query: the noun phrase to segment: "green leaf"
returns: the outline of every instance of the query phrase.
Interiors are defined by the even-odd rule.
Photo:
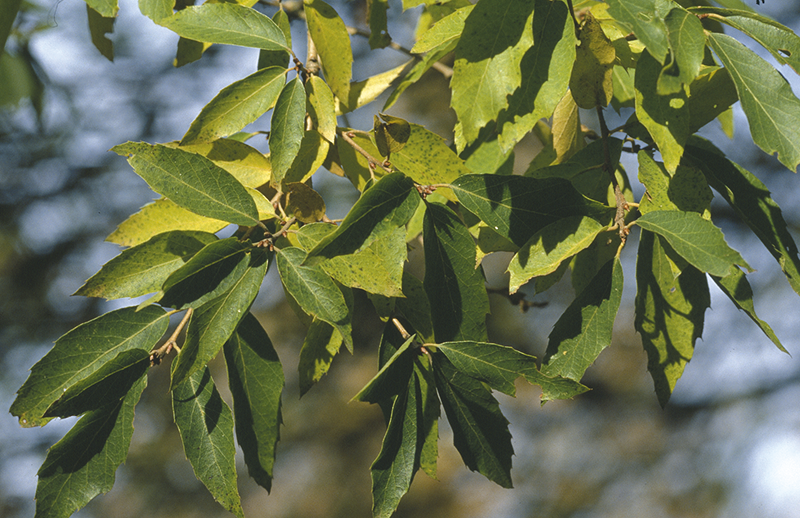
[[[232,393],[237,441],[242,448],[250,476],[260,485],[269,491],[271,486],[276,447],[280,435],[281,413],[281,393],[284,386],[284,374],[278,357],[268,336],[254,315],[249,312],[241,322],[233,336],[224,344],[224,351],[230,388]]]
[[[687,109],[690,115],[689,132],[692,134],[713,120],[729,110],[732,105],[739,99],[733,82],[727,69],[719,68],[696,78],[689,86],[689,95],[687,105]]]
[[[22,3],[21,0],[3,0],[0,3],[0,49],[4,49],[13,25]],[[0,56],[4,53],[0,52]]]
[[[269,141],[272,170],[272,183],[277,186],[283,181],[284,177],[291,166],[301,147],[301,141],[305,132],[306,99],[302,81],[296,77],[285,85],[277,100],[272,119]]]
[[[305,85],[307,92],[307,108],[309,115],[314,122],[314,126],[319,133],[330,143],[334,143],[336,135],[336,128],[337,124],[335,111],[333,94],[325,81],[317,76],[311,75]]]
[[[207,3],[203,5],[187,7],[169,17],[160,20],[159,24],[175,32],[182,37],[200,42],[226,44],[270,50],[289,50],[282,30],[267,16],[249,7],[233,3]]]
[[[709,15],[710,19],[717,20],[730,26],[751,37],[769,51],[778,62],[783,65],[789,65],[796,73],[800,74],[800,38],[789,28],[767,17],[750,10],[743,10],[739,7],[732,9],[723,9],[711,7],[693,7],[689,9],[695,15]]]
[[[202,110],[192,123],[181,141],[182,146],[198,142],[212,141],[235,133],[256,120],[273,107],[285,83],[286,68],[281,67],[271,67],[261,69],[247,77],[235,82],[221,90]]]
[[[391,36],[388,34],[387,21],[388,0],[367,0],[367,17],[370,30],[369,40],[370,48],[373,50],[380,48],[385,48],[391,41]]]
[[[661,65],[647,52],[643,52],[639,59],[635,77],[635,89],[636,115],[638,119],[651,135],[661,153],[668,171],[674,172],[684,151],[684,146],[689,136],[690,114],[688,107],[688,98],[686,92],[682,89],[676,93],[667,95],[658,94],[658,80],[661,70]]]
[[[377,74],[361,81],[350,83],[348,96],[344,98],[337,96],[336,101],[336,111],[337,115],[348,113],[357,109],[373,101],[381,94],[389,88],[392,84],[402,73],[410,61],[384,72]]]
[[[80,415],[89,411],[97,410],[108,405],[115,405],[122,400],[133,386],[148,370],[150,366],[150,352],[143,349],[134,349],[120,352],[117,356],[86,378],[69,387],[47,410],[43,417],[66,417]]]
[[[545,178],[541,179],[517,176],[477,175],[467,175],[457,179],[450,185],[459,201],[464,207],[477,216],[496,232],[521,248],[537,231],[562,218],[575,215],[588,216],[601,222],[610,221],[612,209],[590,200],[578,192],[568,180],[560,178]]]
[[[299,356],[298,365],[300,396],[304,394],[327,373],[335,356],[339,351],[343,342],[342,334],[335,328],[323,320],[314,319],[311,323],[305,338]]]
[[[643,345],[648,357],[648,369],[653,377],[656,393],[662,408],[667,403],[676,383],[693,354],[695,341],[702,335],[704,314],[710,303],[707,281],[704,274],[689,264],[676,276],[674,272],[677,267],[664,250],[661,238],[649,232],[642,232],[637,259],[637,293],[635,305],[636,310],[634,326],[642,337]]]
[[[171,231],[195,231],[207,233],[214,233],[229,225],[227,222],[198,215],[182,208],[169,199],[160,198],[151,203],[146,205],[119,225],[115,231],[106,238],[106,240],[123,246],[135,246],[143,243],[157,235]]]
[[[550,335],[546,355],[542,369],[542,373],[548,376],[560,375],[577,381],[582,378],[586,370],[596,359],[603,350],[611,344],[613,327],[622,296],[623,276],[621,264],[618,257],[602,267],[592,281],[578,295],[557,321]]]
[[[118,5],[117,0],[86,0],[87,7],[93,10],[103,17],[108,18],[113,18],[117,16],[118,10]]]
[[[543,118],[550,117],[569,86],[572,64],[575,60],[576,50],[576,43],[574,22],[564,1],[536,0],[533,18],[533,46],[526,52],[519,65],[523,73],[520,86],[509,99],[509,108],[500,116],[499,123],[501,128],[499,138],[501,149],[509,149],[531,131],[536,122]]]
[[[646,47],[649,52],[659,63],[663,64],[669,50],[669,43],[664,19],[668,12],[676,4],[668,0],[608,0],[609,12],[619,24],[633,31],[637,37]]]
[[[139,0],[138,5],[140,12],[158,24],[163,19],[173,15],[173,8],[175,5],[175,0]]]
[[[142,349],[149,352],[166,331],[169,321],[167,314],[161,308],[151,305],[137,311],[133,306],[110,312],[78,326],[57,340],[52,350],[31,368],[31,374],[19,390],[10,412],[19,418],[21,426],[26,427],[45,425],[49,419],[42,417],[50,405],[63,395],[65,390],[89,376],[122,352],[135,349]]]
[[[285,204],[284,209],[287,215],[293,215],[299,222],[310,224],[321,220],[325,217],[326,207],[323,198],[315,190],[305,183],[297,182],[294,182],[285,184]]]
[[[110,61],[113,61],[114,57],[113,42],[105,35],[113,33],[114,24],[116,20],[115,16],[105,17],[93,9],[87,4],[88,23],[92,42],[99,52]]]
[[[586,109],[592,109],[598,106],[606,107],[610,101],[613,92],[612,81],[612,70],[616,57],[614,46],[605,34],[599,22],[588,12],[579,34],[580,43],[576,50],[576,56],[569,83],[570,89],[578,107]]]
[[[548,377],[538,371],[535,357],[523,353],[513,348],[490,343],[463,341],[461,342],[448,342],[435,345],[435,350],[443,352],[458,371],[487,384],[494,389],[511,396],[516,396],[514,380],[523,375],[530,383],[542,386],[544,400],[555,399],[567,399],[589,390],[578,382],[560,377]]]
[[[226,509],[240,518],[244,517],[236,482],[235,449],[233,434],[233,420],[230,409],[222,399],[214,384],[207,367],[198,371],[173,389],[172,398],[174,418],[182,440],[186,457],[190,462],[196,476],[208,489],[216,501]]]
[[[647,195],[640,203],[639,209],[642,214],[662,210],[675,210],[689,212],[694,212],[704,215],[709,208],[713,195],[704,176],[697,168],[680,165],[676,170],[674,175],[670,176],[661,163],[657,162],[645,151],[639,151],[638,156],[639,167],[638,172],[640,181],[647,189]]]
[[[416,335],[410,335],[394,353],[389,360],[384,363],[378,372],[351,400],[373,403],[377,403],[399,395],[401,398],[412,372],[413,360],[416,353],[411,347],[415,341]],[[387,322],[387,326],[393,324]]]
[[[396,307],[406,318],[410,322],[418,336],[419,336],[427,342],[433,342],[433,325],[431,319],[430,303],[424,288],[424,284],[410,273],[404,271],[402,277],[402,290],[404,297],[396,298],[395,303]]]
[[[511,488],[512,484],[510,473],[513,450],[508,424],[490,390],[480,382],[459,372],[443,354],[435,354],[433,358],[434,364],[435,383],[453,433],[454,445],[459,452],[466,466],[473,471],[477,471],[502,487]]]
[[[382,443],[381,450],[371,467],[373,503],[372,513],[374,518],[389,518],[395,511],[401,498],[408,490],[419,466],[421,402],[421,392],[416,376],[412,376],[406,381],[406,385],[394,401],[387,430]]]
[[[745,312],[748,316],[780,350],[788,354],[788,352],[783,346],[769,324],[760,319],[756,314],[753,301],[753,293],[745,274],[738,268],[732,265],[730,274],[724,277],[711,276],[720,289],[727,295],[737,308]]]
[[[419,450],[419,466],[429,477],[437,479],[438,439],[438,421],[441,410],[441,404],[436,389],[433,368],[430,360],[423,360],[418,357],[414,364],[414,374],[420,386],[421,399],[421,419],[419,427],[421,446]]]
[[[754,175],[737,164],[718,154],[693,145],[687,148],[687,154],[693,165],[697,166],[705,175],[710,185],[721,194],[739,216],[761,241],[772,256],[777,260],[789,283],[796,292],[800,295],[800,263],[797,246],[782,215],[781,209],[771,197],[767,187]]]
[[[534,8],[533,2],[525,0],[484,0],[476,5],[466,19],[464,29],[455,50],[454,72],[451,82],[452,95],[451,104],[462,125],[464,138],[468,144],[477,138],[480,129],[490,121],[496,120],[501,111],[508,106],[507,96],[515,91],[521,84],[520,60],[533,42],[530,19]]]
[[[318,266],[302,265],[307,255],[302,249],[294,247],[288,247],[277,251],[277,266],[285,290],[297,303],[304,312],[333,326],[342,336],[348,349],[352,350],[350,312],[343,293],[333,280]]]
[[[260,249],[254,249],[245,255],[228,281],[229,286],[224,293],[198,306],[192,315],[187,330],[184,345],[172,365],[171,389],[201,369],[214,357],[234,333],[238,324],[247,313],[260,288],[269,264],[267,252]]]
[[[169,275],[184,264],[203,247],[218,239],[213,235],[205,232],[173,231],[156,235],[146,242],[123,251],[119,255],[108,262],[80,288],[74,294],[89,297],[103,297],[109,300],[127,297],[136,297],[157,291]]]
[[[39,479],[35,497],[37,518],[67,518],[98,495],[107,492],[113,487],[116,469],[122,464],[127,456],[133,432],[134,408],[146,385],[146,377],[142,377],[123,399],[87,414],[57,443],[51,447],[37,475]]]
[[[271,166],[269,158],[256,149],[242,142],[235,140],[231,137],[215,140],[211,142],[199,142],[188,145],[180,145],[181,149],[204,156],[233,175],[244,187],[255,188],[262,186],[268,183],[271,177]]]
[[[384,104],[383,109],[385,111],[392,107],[400,96],[407,88],[421,79],[426,72],[455,48],[456,41],[452,41],[450,45],[427,54],[419,59],[408,71],[403,78],[395,87]]]
[[[403,267],[407,257],[407,248],[404,228],[397,228],[388,232],[380,239],[376,239],[367,247],[353,254],[336,256],[320,263],[321,268],[334,279],[345,286],[364,290],[368,293],[377,294],[389,297],[402,297]],[[308,251],[326,236],[334,232],[337,226],[325,223],[317,223],[304,226],[298,233],[299,242]]]
[[[304,131],[300,145],[295,157],[290,166],[281,180],[283,189],[287,189],[287,184],[305,182],[310,179],[325,162],[329,151],[330,146],[329,142],[325,139],[315,130]]]
[[[670,11],[664,19],[671,53],[670,59],[665,65],[658,79],[657,88],[658,94],[667,95],[680,92],[684,85],[688,85],[697,77],[704,57],[705,47],[705,38],[703,26],[698,18],[684,9],[676,7]]]
[[[510,274],[509,290],[510,295],[514,293],[531,278],[546,275],[555,271],[561,263],[589,246],[604,227],[594,220],[584,216],[572,216],[554,222],[533,235],[512,258],[507,270]]]
[[[457,340],[486,340],[487,334],[485,319],[489,309],[489,303],[481,270],[476,269],[475,244],[468,230],[452,210],[442,204],[428,203],[426,207],[423,236],[425,256],[425,270],[424,287],[430,301],[433,330],[437,342]]]
[[[244,187],[229,173],[206,158],[180,149],[171,148],[163,145],[152,145],[143,142],[137,143],[130,142],[113,147],[112,151],[127,157],[135,172],[145,180],[155,192],[167,197],[180,206],[200,215],[245,226],[251,226],[258,223],[258,212],[255,203]]]
[[[430,27],[414,45],[411,50],[411,53],[420,54],[432,51],[435,52],[445,48],[449,48],[459,40],[463,31],[467,17],[472,11],[475,6],[471,5],[456,10],[438,21]]]
[[[722,277],[730,274],[730,267],[735,264],[753,271],[739,253],[728,246],[720,229],[698,214],[693,212],[669,211],[654,211],[643,215],[635,221],[642,228],[656,233],[664,237],[680,256],[703,272]]]
[[[394,173],[383,177],[361,195],[359,199],[353,206],[336,231],[318,243],[309,253],[305,264],[313,265],[336,256],[351,254],[368,247],[373,241],[392,232],[396,228],[404,226],[414,214],[420,198],[412,179],[400,173]]]
[[[190,307],[196,307],[229,290],[250,260],[245,253],[253,248],[249,242],[240,242],[234,236],[208,244],[168,277],[162,287],[162,295],[159,302],[162,306],[183,309]]]
[[[273,22],[279,27],[284,35],[287,50],[260,50],[257,69],[267,68],[273,66],[278,66],[286,68],[291,58],[288,48],[292,48],[290,20],[285,10],[278,9],[272,18]]]
[[[373,136],[378,149],[382,156],[389,157],[391,153],[398,152],[403,149],[408,141],[411,134],[411,127],[409,123],[403,119],[382,113],[373,116],[374,121],[373,128]]]
[[[455,154],[445,142],[443,138],[419,125],[411,124],[410,137],[403,148],[391,154],[391,163],[418,184],[425,185],[451,182],[457,178],[470,172],[459,157]]]
[[[349,35],[345,24],[333,8],[321,0],[304,0],[304,7],[309,33],[315,44],[322,61],[322,66],[326,81],[335,95],[341,100],[349,99],[350,83],[352,76],[352,68],[353,58]]]
[[[733,38],[722,34],[709,33],[707,36],[709,44],[730,73],[741,101],[742,108],[747,116],[753,141],[764,151],[769,154],[777,153],[779,161],[794,172],[800,162],[800,127],[797,123],[800,118],[800,101],[793,93],[791,87],[784,77],[767,62]]]

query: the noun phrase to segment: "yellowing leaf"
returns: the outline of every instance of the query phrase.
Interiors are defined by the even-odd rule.
[[[322,62],[322,67],[328,84],[335,95],[340,99],[349,99],[350,82],[352,77],[352,67],[353,59],[349,35],[344,23],[334,9],[329,5],[321,0],[304,0],[305,13],[309,32],[315,44]]]
[[[613,92],[612,81],[612,70],[616,56],[615,49],[597,21],[589,12],[579,34],[580,44],[576,51],[576,57],[569,83],[573,98],[578,106],[585,109],[592,109],[598,106],[607,106],[610,101]]]

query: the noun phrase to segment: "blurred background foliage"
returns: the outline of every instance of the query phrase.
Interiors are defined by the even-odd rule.
[[[514,490],[502,490],[464,467],[453,448],[446,422],[441,422],[439,482],[420,474],[398,508],[398,517],[795,517],[800,507],[800,363],[776,350],[747,319],[721,297],[713,294],[703,339],[665,411],[658,406],[639,339],[632,327],[634,260],[630,246],[623,256],[628,283],[613,343],[583,380],[593,390],[573,401],[557,401],[540,408],[537,389],[520,382],[517,399],[498,395],[514,436]],[[180,138],[198,111],[223,87],[255,70],[258,54],[253,49],[213,46],[200,61],[177,69],[173,65],[177,37],[141,16],[134,0],[123,0],[114,33],[115,62],[106,61],[91,44],[82,0],[24,2],[0,63],[0,401],[7,410],[30,368],[62,333],[97,314],[138,301],[109,302],[69,296],[119,250],[103,240],[120,222],[155,196],[120,158],[106,150],[128,140],[164,142]],[[347,401],[374,375],[381,326],[365,297],[357,300],[356,352],[339,356],[327,377],[300,400],[295,366],[305,330],[285,302],[273,268],[253,308],[276,345],[287,379],[283,410],[284,423],[271,496],[246,477],[239,481],[247,516],[325,518],[370,516],[370,464],[379,451],[384,424],[379,408]],[[206,517],[226,515],[192,474],[171,419],[166,365],[152,369],[148,389],[137,409],[134,438],[127,462],[118,470],[115,488],[75,515],[83,517]],[[37,470],[47,449],[72,426],[72,419],[24,431],[9,413],[0,418],[0,517],[32,516]],[[759,313],[771,323],[791,353],[798,350],[799,302],[766,256],[738,228],[734,215],[715,203],[712,217],[758,272],[751,276]],[[533,298],[544,305],[523,312],[503,297],[491,296],[490,339],[542,356],[552,324],[573,296],[568,278],[559,288]],[[800,214],[797,177],[754,148],[741,115],[736,115],[738,137],[729,142],[717,127],[705,133],[770,187],[797,239]],[[455,118],[449,107],[448,81],[432,70],[404,94],[390,112],[450,138]],[[353,35],[356,81],[400,64],[408,57],[392,49],[369,52],[367,39]],[[341,217],[358,194],[347,182],[321,171],[313,182],[324,196],[332,218]],[[412,47],[419,8],[402,13],[399,1],[390,1],[390,35],[407,48]],[[798,32],[798,2],[786,0],[758,7]],[[364,0],[330,2],[350,26],[366,28]],[[494,254],[485,262],[489,287],[504,287],[503,271],[509,258]],[[367,130],[384,97],[348,117],[347,125]],[[531,136],[517,147],[516,167],[523,171],[540,146]],[[305,26],[292,23],[297,55],[304,56]],[[214,375],[224,377],[224,366],[214,363]],[[584,122],[593,128],[592,113],[586,113]],[[249,130],[269,130],[258,121]],[[270,15],[276,8],[259,5]]]

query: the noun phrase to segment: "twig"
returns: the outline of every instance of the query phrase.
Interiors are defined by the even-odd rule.
[[[487,293],[500,295],[508,299],[511,304],[514,305],[519,306],[521,311],[525,312],[532,307],[537,308],[545,307],[549,304],[546,302],[536,302],[525,300],[525,294],[519,291],[513,294],[510,294],[507,289],[495,288],[487,288]]]
[[[355,133],[348,131],[346,132],[337,127],[337,134],[354,149],[368,160],[371,174],[375,167],[379,167],[387,173],[392,173],[393,171],[385,166],[381,161],[374,157],[355,142],[352,138]]]
[[[432,64],[431,67],[441,73],[444,78],[449,79],[453,74],[453,70],[452,68],[437,61]],[[411,52],[410,50],[395,42],[391,41],[388,45],[388,47],[403,53],[417,60],[423,60],[420,56]],[[353,27],[347,27],[347,32],[351,35],[356,35],[369,38],[371,34],[365,30]]]
[[[395,317],[392,318],[392,323],[393,323],[400,333],[403,339],[406,340],[411,336],[401,323],[400,324],[399,320]]]
[[[173,348],[179,353],[180,349],[177,345],[177,339],[180,333],[188,322],[193,312],[193,308],[189,308],[186,312],[183,318],[167,341],[160,347],[151,351],[150,358],[151,366],[159,365],[165,356],[170,353]]]
[[[603,167],[605,171],[609,174],[614,189],[616,204],[616,212],[614,222],[618,226],[619,234],[623,244],[625,243],[629,230],[625,225],[625,212],[629,207],[627,203],[617,180],[614,169],[612,166],[608,139],[610,134],[603,113],[603,107],[598,105],[596,108],[601,129],[601,135],[603,143],[604,162]]]

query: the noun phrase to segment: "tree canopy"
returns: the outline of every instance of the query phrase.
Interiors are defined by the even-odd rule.
[[[237,516],[244,516],[237,487],[236,444],[242,449],[250,477],[270,491],[281,422],[285,367],[298,369],[301,394],[313,389],[343,348],[354,353],[354,297],[364,293],[385,325],[375,376],[352,399],[381,406],[386,433],[371,470],[374,517],[391,516],[419,470],[436,478],[440,419],[447,419],[463,464],[503,487],[512,487],[512,436],[493,390],[514,397],[518,378],[541,388],[541,402],[579,397],[588,390],[583,376],[610,342],[625,283],[620,256],[637,231],[635,321],[660,405],[666,405],[702,334],[711,281],[782,351],[787,352],[769,324],[756,315],[748,274],[754,271],[740,252],[729,246],[709,210],[715,197],[727,204],[763,244],[794,291],[800,294],[800,257],[780,209],[759,177],[730,159],[697,131],[716,120],[727,134],[733,134],[733,106],[740,100],[754,144],[794,173],[800,163],[800,101],[779,69],[728,33],[731,28],[752,38],[786,73],[800,73],[800,39],[793,31],[737,0],[702,2],[662,0],[478,0],[403,0],[402,9],[420,8],[415,39],[407,50],[390,37],[389,0],[366,0],[365,31],[348,27],[333,7],[321,0],[297,2],[208,2],[198,6],[167,0],[139,1],[139,8],[146,17],[180,36],[175,65],[189,65],[214,44],[259,48],[258,63],[241,63],[247,76],[223,88],[197,115],[180,140],[160,143],[124,142],[112,148],[160,197],[121,223],[107,240],[125,248],[75,293],[110,300],[144,297],[142,303],[111,311],[68,331],[32,369],[10,410],[24,427],[43,426],[56,417],[82,416],[72,430],[50,449],[38,473],[36,516],[68,516],[113,487],[116,469],[125,461],[133,432],[134,409],[147,385],[148,372],[169,362],[173,418],[194,472],[221,506]],[[495,251],[509,254],[505,297],[525,308],[525,295],[547,291],[568,273],[575,296],[553,327],[543,359],[492,341],[485,324],[490,304],[481,261]],[[308,330],[295,366],[282,366],[268,332],[250,310],[270,266],[276,267],[287,299]],[[457,122],[452,135],[440,136],[423,126],[387,113],[405,90],[432,68],[447,77]],[[366,37],[372,50],[391,47],[410,56],[407,64],[358,80],[353,77],[353,38]],[[348,179],[359,196],[341,221],[331,220],[313,178],[320,171]],[[86,0],[91,41],[104,56],[113,61],[112,33],[118,8],[116,0]],[[1,0],[0,46],[11,36],[19,0]],[[514,149],[531,134],[541,142],[540,152],[521,168]],[[373,111],[372,128],[349,128],[347,114],[361,108]],[[406,267],[410,248],[422,252],[425,273],[419,278]],[[297,56],[291,27],[304,27],[306,56]],[[228,379],[214,379],[207,363],[222,355]],[[620,161],[623,153],[635,156],[638,169],[633,179]],[[266,132],[270,151],[266,155],[247,142]],[[630,115],[620,127],[608,128],[610,110]],[[581,118],[596,117],[599,132],[582,125]],[[233,408],[220,395],[220,383],[227,383]],[[645,186],[645,194],[635,200],[632,182]],[[387,92],[382,108],[373,102]]]

